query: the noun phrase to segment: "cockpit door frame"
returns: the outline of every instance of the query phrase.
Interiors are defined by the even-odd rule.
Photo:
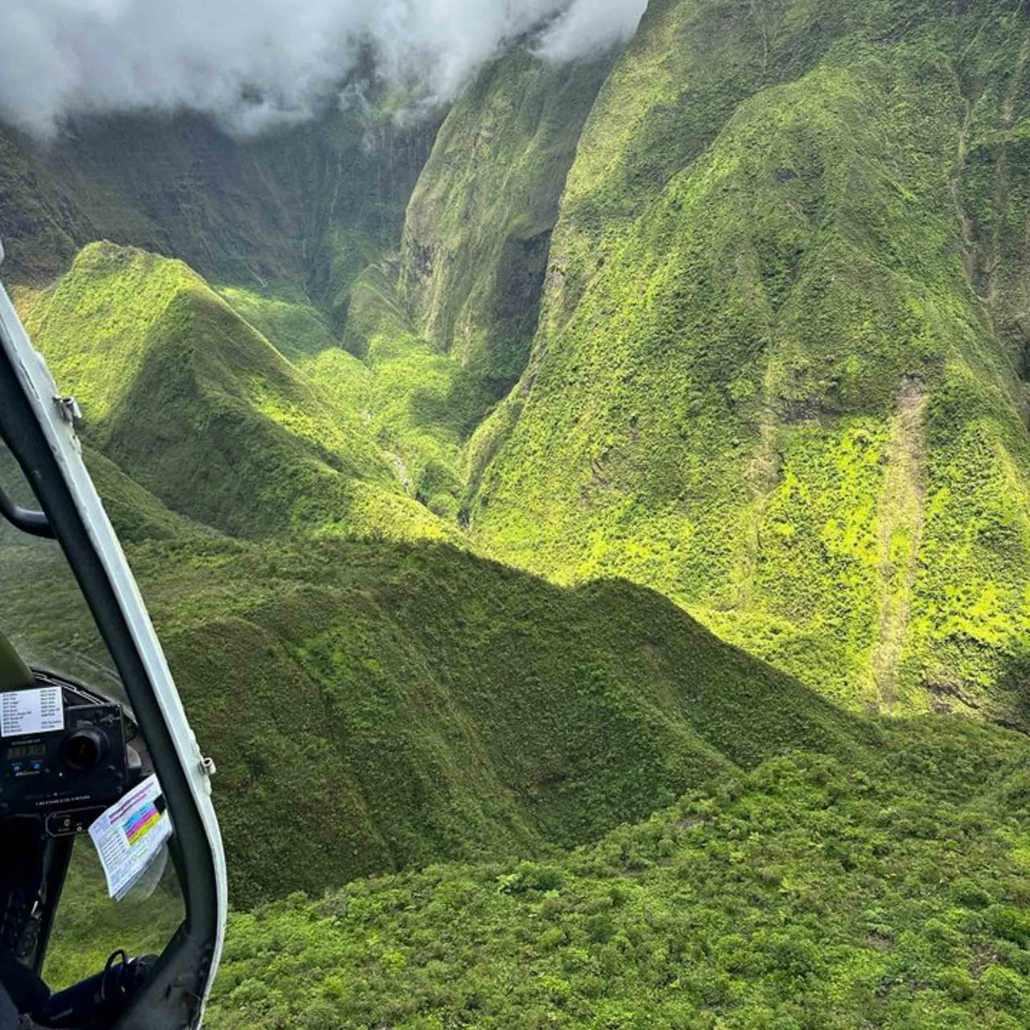
[[[175,825],[175,852],[187,914],[186,921],[163,955],[150,980],[119,1024],[145,1030],[161,1030],[198,1025],[221,955],[227,915],[227,877],[221,837],[210,795],[211,763],[203,755],[188,722],[165,657],[121,547],[86,468],[74,427],[75,405],[59,393],[42,357],[35,351],[4,288],[0,284],[0,434],[19,461],[70,564],[117,667],[157,773]]]

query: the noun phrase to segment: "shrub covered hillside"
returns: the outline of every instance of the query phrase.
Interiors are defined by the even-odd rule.
[[[71,270],[47,291],[20,296],[27,329],[46,358],[62,389],[76,395],[84,412],[83,436],[126,474],[180,514],[236,535],[255,537],[294,531],[307,535],[376,533],[393,537],[440,537],[455,534],[409,497],[369,431],[363,412],[341,403],[337,392],[300,372],[184,264],[136,250],[98,242],[81,251]]]
[[[447,115],[409,205],[400,256],[390,255],[366,269],[352,289],[344,343],[366,359],[376,376],[371,407],[376,435],[395,458],[411,492],[452,525],[464,518],[467,440],[525,369],[536,324],[551,232],[557,218],[558,202],[584,121],[612,62],[612,53],[584,63],[550,65],[521,43],[494,60],[475,78]]]
[[[219,766],[216,802],[229,853],[234,903],[245,906],[299,888],[317,893],[352,878],[452,858],[528,856],[585,841],[628,819],[641,818],[714,774],[749,769],[780,750],[806,746],[861,766],[882,742],[874,728],[837,710],[798,683],[719,641],[657,593],[619,581],[568,590],[445,546],[301,540],[252,543],[215,535],[170,514],[154,499],[137,515],[143,494],[108,462],[91,457],[90,464],[127,547],[195,731]],[[58,578],[6,528],[0,535],[5,581],[5,629],[26,653],[60,663],[69,648],[86,661],[93,643],[79,634],[82,615],[70,577]],[[155,534],[148,542],[135,535],[144,520]]]
[[[1030,726],[1027,692],[1030,567],[1030,440],[1024,427],[1030,90],[1030,10],[1019,0],[838,3],[834,0],[652,0],[637,38],[606,81],[584,129],[554,232],[539,332],[524,379],[470,442],[471,536],[504,560],[567,583],[616,574],[663,590],[722,634],[839,700],[902,712],[949,708]]]
[[[372,377],[368,407],[371,427],[382,447],[390,453],[409,491],[452,526],[457,525],[464,484],[463,450],[470,436],[495,405],[488,383],[463,367],[437,343],[418,333],[397,288],[399,264],[395,257],[366,269],[354,286],[345,343],[362,355]]]
[[[212,1030],[276,1027],[421,1030],[566,1027],[608,1030],[817,1030],[883,1027],[892,1030],[1018,1030],[1030,1021],[1030,817],[1023,742],[1007,731],[976,728],[954,716],[884,726],[885,755],[863,769],[805,751],[771,758],[748,774],[715,779],[639,826],[620,828],[592,846],[549,860],[432,867],[424,872],[356,882],[315,901],[298,895],[232,917],[222,969],[207,1018]]]

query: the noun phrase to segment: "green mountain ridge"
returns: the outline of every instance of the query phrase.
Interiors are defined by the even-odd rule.
[[[552,65],[525,51],[515,50],[490,63],[464,92],[446,118],[408,206],[402,249],[401,291],[421,333],[451,353],[464,366],[504,393],[517,381],[527,363],[558,205],[583,125],[614,57],[608,54],[592,62]]]
[[[562,200],[533,355],[523,381],[473,440],[470,452],[470,537],[502,560],[568,584],[613,574],[656,587],[733,641],[845,703],[909,712],[949,706],[1026,726],[1030,448],[1014,311],[1025,308],[1024,110],[1027,27],[1020,5],[766,3],[754,4],[652,2],[636,40],[614,66],[585,127]]]
[[[655,592],[614,580],[568,590],[447,546],[323,540],[251,542],[224,537],[175,516],[153,499],[139,512],[145,493],[107,460],[89,453],[90,464],[115,518],[196,731],[219,767],[219,815],[230,856],[234,904],[246,905],[296,889],[315,891],[360,876],[454,858],[538,855],[588,840],[623,821],[639,818],[714,775],[752,768],[772,755],[804,745],[861,765],[884,743],[880,731],[716,638]],[[35,654],[59,653],[74,637],[77,613],[71,580],[16,574],[24,549],[7,545],[2,558],[10,576],[7,630]]]
[[[64,389],[75,393],[84,412],[83,437],[175,511],[234,535],[252,537],[293,531],[307,534],[377,532],[394,537],[446,537],[448,530],[406,494],[359,413],[336,404],[333,394],[300,372],[183,263],[102,243],[87,247],[53,288],[20,299],[26,325]]]
[[[395,246],[406,204],[435,134],[438,118],[402,129],[391,112],[392,97],[373,94],[370,104],[336,108],[311,123],[248,141],[233,140],[201,115],[119,115],[83,119],[48,146],[0,123],[0,221],[7,249],[6,280],[43,286],[64,272],[80,247],[103,238],[185,261],[209,281],[262,291],[310,304],[341,322],[345,318],[351,282],[382,250]]]

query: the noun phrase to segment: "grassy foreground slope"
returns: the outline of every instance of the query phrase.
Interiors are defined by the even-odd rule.
[[[807,745],[857,762],[878,739],[869,728],[839,713],[801,686],[718,641],[659,595],[621,582],[568,591],[446,547],[323,542],[271,548],[231,542],[186,540],[135,548],[131,554],[196,731],[219,765],[219,811],[233,863],[233,895],[241,904],[296,888],[316,890],[362,875],[449,858],[527,853],[588,840],[621,821],[643,816],[717,771],[750,767],[785,748]]]
[[[20,295],[25,324],[64,391],[75,394],[84,412],[84,439],[117,464],[123,472],[180,514],[233,534],[254,537],[286,532],[441,537],[448,529],[407,496],[358,412],[338,403],[338,398],[295,368],[183,263],[103,242],[83,249],[69,272],[47,291]]]
[[[275,1027],[421,1030],[568,1027],[614,1030],[817,1030],[883,1027],[893,1030],[1018,1030],[1030,1019],[1030,797],[1023,739],[1005,731],[978,728],[954,716],[929,716],[916,722],[884,724],[885,754],[862,768],[803,751],[771,758],[748,774],[712,780],[638,826],[619,828],[598,843],[549,861],[435,866],[425,871],[359,882],[312,902],[300,894],[231,918],[223,964],[207,1019],[213,1030]]]
[[[717,0],[653,0],[636,39],[606,82],[585,128],[564,194],[533,358],[522,382],[470,443],[472,536],[502,559],[566,583],[615,574],[661,589],[729,638],[836,698],[889,710],[955,709],[1030,726],[1026,680],[1030,627],[1030,436],[1026,433],[1020,313],[1026,310],[1026,133],[1030,20],[1019,0],[972,4],[779,0],[745,5]]]
[[[437,860],[534,855],[589,840],[627,819],[640,818],[714,775],[749,769],[772,755],[804,745],[861,766],[884,740],[875,728],[840,712],[798,683],[722,643],[659,594],[622,582],[599,583],[571,591],[446,546],[312,540],[247,542],[221,536],[177,518],[151,499],[146,517],[161,533],[127,547],[196,734],[219,767],[217,805],[230,859],[234,902],[244,906],[297,889],[317,892],[359,876],[424,865]],[[59,657],[71,646],[87,661],[99,642],[83,637],[75,584],[36,560],[38,550],[0,532],[0,559],[5,570],[5,629],[27,654]],[[134,539],[122,521],[144,492],[136,486],[111,506],[124,540]],[[109,462],[90,458],[105,496],[125,479]]]

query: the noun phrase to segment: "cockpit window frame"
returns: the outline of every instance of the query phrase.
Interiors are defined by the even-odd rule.
[[[198,1025],[219,959],[227,913],[227,894],[221,841],[209,796],[210,787],[196,741],[188,727],[163,656],[124,557],[82,463],[77,441],[67,426],[67,441],[58,438],[54,420],[48,426],[43,407],[56,396],[41,397],[40,385],[50,378],[41,359],[30,346],[5,292],[0,285],[0,435],[23,470],[68,561],[121,678],[152,759],[176,827],[173,851],[186,909],[186,920],[166,949],[147,984],[116,1025],[151,1030]]]

